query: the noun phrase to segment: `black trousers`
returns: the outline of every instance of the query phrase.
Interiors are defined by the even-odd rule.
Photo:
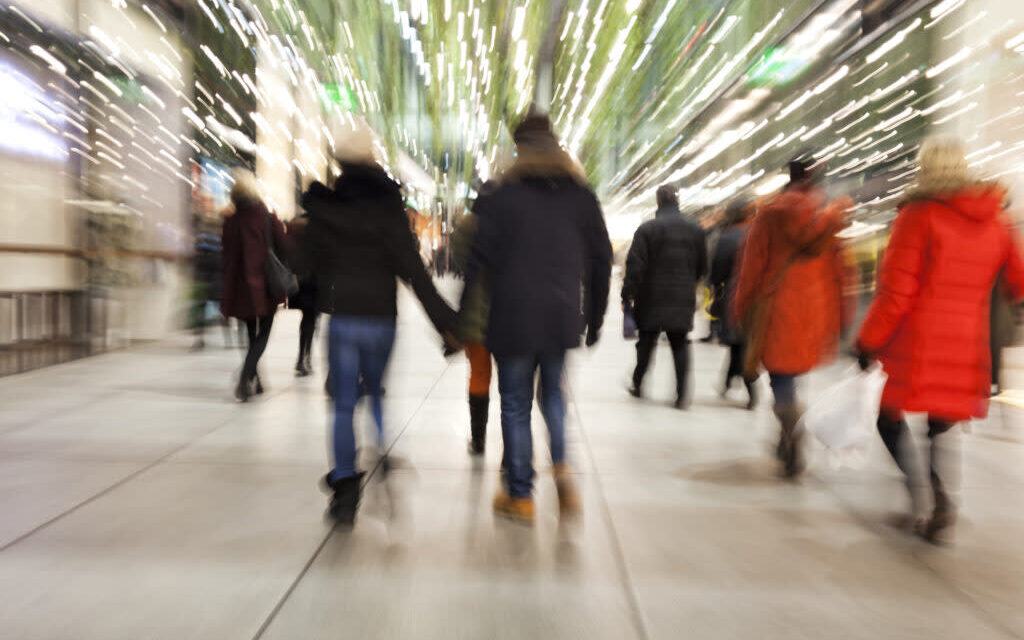
[[[669,339],[673,353],[676,376],[677,398],[683,398],[686,392],[689,371],[690,353],[690,346],[687,336],[687,332],[665,332]],[[661,333],[660,331],[646,331],[640,330],[637,345],[637,363],[633,376],[634,387],[639,388],[652,360],[654,350]]]
[[[734,378],[738,377],[742,378],[743,376],[745,349],[745,343],[729,344],[729,359],[725,382],[725,387],[728,388]]]
[[[274,311],[271,311],[268,315],[246,320],[249,343],[240,378],[240,383],[250,383],[256,376],[258,363],[267,346],[274,318]]]
[[[318,314],[314,309],[302,310],[302,317],[300,323],[299,348],[298,362],[302,363],[309,358],[315,333]]]

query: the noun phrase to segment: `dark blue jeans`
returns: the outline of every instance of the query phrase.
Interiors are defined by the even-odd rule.
[[[534,378],[536,371],[540,369],[539,402],[549,432],[552,461],[557,464],[565,461],[565,407],[562,383],[565,355],[564,351],[553,354],[506,357],[497,358],[499,389],[501,397],[501,418],[504,447],[502,466],[508,491],[512,497],[527,497],[531,495],[534,475],[531,419],[534,391]]]
[[[773,392],[775,407],[791,407],[795,406],[797,401],[796,394],[796,375],[773,373],[769,372],[770,386]]]
[[[335,315],[330,318],[329,349],[329,362],[335,408],[333,436],[334,468],[331,473],[331,480],[337,480],[355,475],[355,441],[353,416],[359,395],[359,380],[361,375],[365,382],[377,431],[378,446],[383,444],[383,416],[381,392],[382,381],[394,342],[396,329],[394,317],[367,317]]]

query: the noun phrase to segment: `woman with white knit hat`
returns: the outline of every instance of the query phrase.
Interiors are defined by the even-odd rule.
[[[957,512],[953,497],[959,471],[958,456],[952,451],[949,431],[959,422],[986,415],[990,384],[989,319],[990,293],[1001,272],[1008,291],[1016,301],[1024,297],[1024,258],[1017,240],[1001,213],[1006,193],[1000,186],[971,180],[963,143],[951,138],[933,138],[923,144],[919,155],[920,173],[899,210],[880,273],[877,296],[864,321],[857,342],[862,367],[866,368],[874,358],[880,360],[889,378],[882,396],[878,430],[887,448],[905,477],[910,496],[910,513],[899,521],[905,526],[914,528],[931,543],[949,543]],[[903,412],[927,413],[930,444],[929,475],[933,501],[931,517],[919,520],[924,502],[915,489],[916,462]]]

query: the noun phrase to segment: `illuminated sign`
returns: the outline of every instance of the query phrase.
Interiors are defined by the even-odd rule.
[[[0,94],[5,98],[0,103],[0,150],[56,161],[65,161],[69,155],[66,144],[60,133],[64,120],[63,109],[48,96],[37,83],[16,69],[0,62]]]
[[[326,83],[322,85],[325,105],[328,109],[339,108],[344,111],[354,111],[357,105],[355,94],[349,87],[331,83]]]
[[[810,60],[802,56],[799,52],[780,47],[770,47],[747,75],[747,85],[755,87],[786,85],[794,79],[810,65]]]

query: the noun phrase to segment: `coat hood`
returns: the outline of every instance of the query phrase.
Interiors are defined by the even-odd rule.
[[[835,234],[842,228],[842,222],[838,212],[827,208],[822,212],[825,201],[824,192],[816,188],[791,188],[774,197],[764,208],[761,214],[770,216],[784,238],[795,248],[809,255],[819,255],[835,244]]]
[[[973,220],[983,221],[990,220],[995,217],[1002,211],[1006,193],[1002,187],[995,184],[977,183],[952,191],[925,191],[921,190],[913,192],[903,204],[910,204],[916,202],[934,202],[943,204],[947,208]]]
[[[503,182],[520,181],[529,178],[535,178],[553,180],[567,178],[581,185],[585,185],[586,181],[582,170],[570,156],[555,143],[551,145],[520,145],[517,149],[517,155],[512,164],[502,177]]]
[[[311,220],[319,220],[328,228],[341,233],[365,231],[377,228],[383,223],[389,212],[404,211],[404,205],[399,185],[376,165],[342,163],[343,174],[336,181],[333,190],[319,182],[313,182],[302,197],[302,205]],[[360,203],[374,203],[372,208],[356,206]]]
[[[251,218],[263,218],[269,213],[267,208],[261,200],[257,200],[240,201],[235,207],[233,215],[238,216],[240,220]]]
[[[682,216],[682,213],[678,205],[671,204],[658,207],[655,213],[655,218],[658,218],[666,216]]]

